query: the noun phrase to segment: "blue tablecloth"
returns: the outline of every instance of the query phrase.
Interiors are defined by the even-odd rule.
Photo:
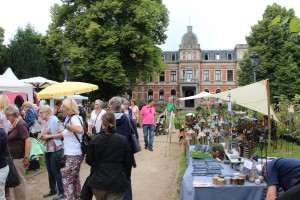
[[[188,167],[183,177],[183,182],[182,182],[180,199],[183,200],[242,200],[260,200],[265,186],[264,184],[257,185],[253,183],[246,181],[244,185],[240,186],[240,185],[235,186],[233,185],[226,185],[222,187],[217,186],[201,188],[200,187],[194,188],[193,185],[193,180],[197,180],[212,181],[212,177],[202,176],[192,176],[191,174],[193,170],[192,161],[190,157],[190,152],[188,155]],[[237,171],[230,169],[230,166],[222,163],[221,166],[223,167],[222,174],[230,175]],[[190,151],[191,149],[195,146],[190,146]]]

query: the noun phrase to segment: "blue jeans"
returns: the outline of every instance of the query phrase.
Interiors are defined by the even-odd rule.
[[[145,146],[149,148],[153,148],[153,146],[154,132],[155,126],[153,125],[143,125],[143,130],[144,138]]]
[[[56,156],[61,157],[64,152],[62,148],[61,150],[54,152],[46,152],[45,155],[45,160],[48,173],[48,179],[50,188],[50,192],[56,193],[58,189],[59,194],[64,194],[64,192],[62,180],[62,174],[60,170],[56,168],[55,158]]]

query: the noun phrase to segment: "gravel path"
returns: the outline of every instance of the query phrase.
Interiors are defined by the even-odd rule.
[[[153,152],[144,149],[135,155],[137,166],[138,167],[133,169],[132,174],[133,200],[175,200],[176,198],[178,169],[179,169],[179,164],[183,151],[183,147],[178,144],[177,134],[173,133],[172,136],[172,143],[166,143],[167,136],[163,135],[154,137]],[[46,170],[40,171],[33,175],[28,177],[27,181],[30,197],[31,200],[42,200],[42,194],[49,191],[48,182],[48,175]],[[87,164],[83,163],[81,169],[80,177],[82,186],[89,173],[90,168]],[[142,129],[138,129],[141,146],[144,147]],[[52,197],[44,199],[52,199]]]

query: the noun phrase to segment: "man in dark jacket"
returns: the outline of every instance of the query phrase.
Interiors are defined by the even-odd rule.
[[[117,97],[114,97],[110,99],[108,104],[109,112],[111,112],[115,114],[116,122],[116,133],[120,134],[126,137],[130,146],[132,145],[130,133],[131,135],[133,131],[136,134],[138,138],[138,134],[135,122],[134,121],[130,116],[125,114],[121,112],[121,105],[122,107],[121,99]],[[125,193],[124,200],[132,200],[132,196],[131,179],[131,169],[130,171],[130,175],[128,181],[128,187],[126,192]],[[133,155],[132,165],[135,165],[134,157]]]
[[[266,200],[298,200],[300,195],[300,160],[291,158],[278,158],[280,159],[275,159],[268,163],[263,166],[263,170],[265,179],[268,185],[268,188]],[[277,188],[280,187],[284,189],[285,193],[277,198]]]

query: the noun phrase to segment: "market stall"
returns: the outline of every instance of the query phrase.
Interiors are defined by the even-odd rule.
[[[24,97],[27,95],[29,101],[33,102],[33,86],[29,84],[27,84],[19,80],[15,75],[11,69],[12,68],[8,68],[3,75],[0,75],[0,91],[5,93],[9,96],[11,104],[12,102],[13,104],[13,100],[17,95],[21,95]]]
[[[263,194],[265,183],[252,183],[246,180],[239,182],[242,176],[238,175],[237,181],[234,181],[237,173],[242,173],[231,168],[229,164],[224,164],[224,161],[217,164],[213,164],[215,170],[219,168],[215,166],[220,166],[220,175],[217,170],[212,173],[204,175],[204,174],[199,176],[195,173],[198,160],[202,160],[203,163],[203,159],[192,159],[190,152],[196,146],[189,146],[188,163],[188,167],[183,177],[183,180],[181,188],[181,193],[180,200],[215,200],[219,199],[226,200],[260,200]],[[220,183],[213,184],[213,180],[218,174],[221,178],[224,174],[225,184],[221,179]],[[230,184],[226,184],[230,182],[228,182],[227,177],[231,178]],[[207,161],[211,162],[210,160]]]

